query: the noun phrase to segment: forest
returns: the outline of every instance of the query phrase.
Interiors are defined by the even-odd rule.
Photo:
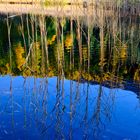
[[[106,17],[101,20],[95,22],[101,22],[92,24],[88,22],[82,17],[75,19],[60,17],[56,18],[52,17],[38,16],[23,15],[12,18],[7,19],[7,15],[3,15],[2,20],[0,20],[0,24],[2,28],[0,30],[0,70],[1,74],[7,74],[29,76],[38,76],[36,77],[48,76],[50,77],[64,74],[67,79],[92,81],[96,81],[100,82],[109,81],[113,79],[119,82],[123,82],[123,80],[133,80],[138,82],[140,77],[140,64],[139,66],[140,59],[139,24],[140,20],[137,16],[135,17],[120,18],[116,17]]]

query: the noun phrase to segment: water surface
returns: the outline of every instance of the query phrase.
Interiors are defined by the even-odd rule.
[[[0,87],[0,98],[1,102],[0,107],[0,112],[1,128],[0,126],[1,139],[68,139],[111,139],[140,139],[139,128],[140,123],[139,114],[140,116],[139,100],[134,92],[120,89],[118,88],[113,88],[111,89],[98,84],[81,83],[75,82],[71,80],[61,80],[57,77],[49,78],[34,78],[32,77],[24,78],[20,76],[15,77],[8,76],[0,77],[0,82],[3,83]]]

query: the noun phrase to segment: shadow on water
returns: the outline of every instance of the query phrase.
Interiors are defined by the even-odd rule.
[[[93,17],[90,14],[85,16],[53,17],[49,17],[44,15],[19,15],[13,16],[9,14],[0,16],[0,71],[1,75],[0,80],[0,119],[1,123],[0,128],[0,139],[88,139],[140,139],[139,131],[139,126],[140,122],[139,118],[140,112],[139,106],[140,82],[140,32],[140,20],[139,15],[131,16],[133,15],[121,16],[119,12],[115,14],[108,16],[104,13],[105,8],[100,9],[100,14]],[[122,7],[117,9],[123,11]]]

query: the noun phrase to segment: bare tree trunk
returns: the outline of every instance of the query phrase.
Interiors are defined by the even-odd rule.
[[[10,58],[10,74],[12,71],[12,49],[11,46],[12,48],[11,41],[11,27],[12,25],[9,20],[8,15],[7,13],[7,23],[8,37],[9,48]]]

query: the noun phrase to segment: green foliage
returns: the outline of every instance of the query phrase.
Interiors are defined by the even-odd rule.
[[[49,17],[45,19],[47,36],[45,36],[45,32],[41,38],[40,32],[40,28],[35,26],[35,20],[29,22],[29,27],[31,27],[31,23],[33,26],[33,30],[37,32],[37,36],[32,35],[30,28],[29,30],[31,36],[28,36],[27,32],[26,23],[24,23],[24,34],[25,38],[26,44],[31,43],[27,47],[27,53],[24,49],[23,44],[23,38],[21,34],[21,24],[19,24],[19,20],[14,20],[14,23],[12,25],[12,30],[10,38],[11,40],[11,57],[8,43],[8,38],[6,34],[7,30],[5,26],[5,22],[0,23],[4,29],[0,29],[1,36],[0,37],[0,72],[4,74],[10,72],[10,56],[12,59],[12,72],[15,74],[20,74],[26,76],[33,75],[44,76],[47,72],[48,76],[55,76],[59,74],[62,68],[67,78],[75,80],[79,80],[81,77],[87,80],[94,80],[98,81],[110,79],[113,74],[113,76],[117,75],[121,77],[128,77],[132,74],[129,70],[129,67],[126,62],[130,59],[127,52],[128,52],[130,45],[130,38],[126,32],[123,34],[127,36],[123,41],[120,37],[123,33],[118,33],[119,31],[116,32],[115,40],[112,32],[108,32],[107,28],[110,28],[111,25],[105,26],[104,33],[104,53],[105,53],[102,65],[106,65],[102,72],[101,69],[100,64],[100,54],[101,50],[100,43],[100,27],[90,27],[90,58],[88,58],[88,48],[87,29],[86,25],[80,24],[80,29],[82,48],[81,47],[82,59],[82,64],[79,63],[79,48],[78,43],[76,39],[77,33],[77,28],[73,18],[72,25],[73,28],[71,32],[71,21],[66,18],[55,18]],[[135,81],[139,81],[139,70],[138,68],[132,76]],[[48,47],[48,55],[49,59],[48,62],[49,64],[46,70],[46,48],[44,47]],[[47,39],[48,44],[41,44],[42,39],[44,43]],[[90,59],[90,64],[88,72],[88,59]],[[138,30],[135,29],[135,34],[138,34]],[[136,48],[135,52],[138,52],[138,49]],[[134,49],[133,45],[131,49],[135,50]],[[25,54],[28,59],[25,59]],[[134,24],[132,28],[135,28]]]

